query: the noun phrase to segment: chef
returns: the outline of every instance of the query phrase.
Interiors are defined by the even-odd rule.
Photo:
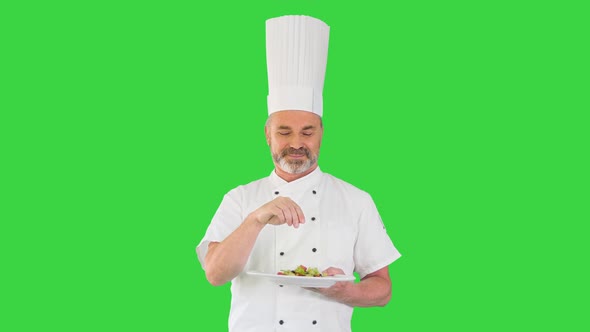
[[[268,177],[237,187],[225,195],[196,251],[208,281],[215,286],[231,282],[232,299],[229,320],[229,332],[299,331],[350,331],[353,307],[383,306],[388,303],[391,293],[391,283],[388,266],[400,256],[387,233],[371,196],[350,184],[320,170],[318,160],[323,132],[323,90],[328,51],[329,27],[319,19],[307,16],[283,16],[266,20],[266,46],[269,92],[267,99],[269,116],[264,129],[275,167]],[[328,275],[359,273],[360,282],[340,281],[327,288],[314,288],[277,284],[266,278],[248,272],[255,271],[274,274],[281,270],[294,270],[299,265],[316,268]]]

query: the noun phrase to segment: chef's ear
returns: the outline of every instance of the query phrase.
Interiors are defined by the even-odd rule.
[[[268,146],[270,146],[270,129],[268,124],[266,124],[264,128],[265,130],[265,135],[266,141]]]

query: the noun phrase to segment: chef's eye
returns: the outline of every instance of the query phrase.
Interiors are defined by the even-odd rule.
[[[286,136],[290,134],[290,132],[279,132],[279,135]]]
[[[305,136],[312,136],[313,133],[311,132],[303,132],[302,134]]]

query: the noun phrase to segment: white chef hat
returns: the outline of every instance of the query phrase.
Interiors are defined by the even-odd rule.
[[[307,111],[323,116],[323,90],[327,59],[329,35],[329,26],[320,20],[309,16],[290,15],[267,19],[266,24],[266,49],[269,93],[267,98],[269,115],[275,112],[285,110],[298,110]]]

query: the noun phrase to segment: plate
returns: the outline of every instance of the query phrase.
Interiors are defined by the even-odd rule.
[[[356,277],[352,276],[342,275],[338,275],[323,277],[315,277],[293,276],[282,275],[265,273],[254,271],[250,271],[246,274],[256,277],[264,278],[270,281],[280,285],[293,285],[303,287],[326,288],[331,286],[337,282],[342,281],[354,281]]]

